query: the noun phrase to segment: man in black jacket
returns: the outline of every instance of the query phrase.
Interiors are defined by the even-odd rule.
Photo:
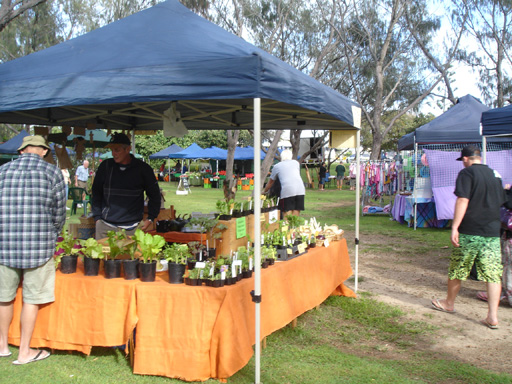
[[[98,168],[92,187],[92,211],[96,224],[96,240],[106,237],[108,231],[113,230],[125,229],[128,235],[132,235],[143,219],[144,207],[144,191],[148,198],[148,217],[142,224],[141,229],[145,230],[149,228],[153,221],[159,214],[161,201],[160,190],[153,171],[149,165],[130,154],[131,144],[129,139],[124,133],[115,133],[112,137],[107,147],[111,149],[113,158],[103,161]]]

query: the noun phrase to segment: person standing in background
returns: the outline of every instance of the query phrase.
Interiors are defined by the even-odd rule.
[[[65,185],[65,191],[66,200],[68,199],[69,185],[71,185],[70,174],[68,170],[68,169],[64,168],[66,169],[61,169],[62,174],[64,179]],[[70,210],[68,209],[70,208],[66,207],[67,210]]]
[[[326,177],[327,170],[325,162],[323,162],[320,164],[318,176],[319,178],[319,190],[324,190],[324,186]]]
[[[344,177],[346,170],[343,164],[343,161],[340,161],[340,164],[336,166],[335,170],[337,175],[336,176],[337,184],[337,188],[338,190],[342,190],[343,183]]]
[[[26,136],[18,150],[20,157],[0,167],[0,357],[8,357],[12,355],[8,347],[8,330],[13,317],[14,300],[21,280],[23,301],[20,319],[21,333],[18,356],[13,365],[22,365],[42,360],[50,356],[49,351],[32,349],[30,345],[40,305],[53,302],[55,298],[55,264],[53,258],[57,238],[65,224],[66,212],[65,184],[62,173],[58,167],[43,160],[50,149],[43,136]]]
[[[87,192],[88,188],[89,170],[88,168],[90,163],[86,160],[84,160],[83,165],[79,166],[76,171],[75,178],[75,187],[84,188]]]
[[[298,161],[292,159],[293,155],[290,150],[284,150],[281,154],[281,161],[273,167],[269,180],[264,189],[263,193],[268,193],[276,180],[280,180],[281,188],[279,206],[284,218],[288,215],[300,216],[300,211],[304,211],[305,187],[300,172],[300,165]]]

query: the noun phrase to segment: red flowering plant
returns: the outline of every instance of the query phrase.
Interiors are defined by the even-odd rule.
[[[57,239],[56,246],[54,254],[56,266],[57,267],[61,260],[62,256],[78,256],[82,247],[78,239],[74,238],[66,229]]]

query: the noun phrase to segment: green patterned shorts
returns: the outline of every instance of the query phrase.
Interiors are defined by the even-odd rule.
[[[479,280],[492,283],[501,283],[501,278],[503,270],[501,262],[501,249],[499,237],[488,237],[460,234],[459,239],[460,247],[453,249],[450,263],[448,276],[450,280],[458,279],[459,280],[466,280],[470,273],[473,263],[475,263],[478,277]]]

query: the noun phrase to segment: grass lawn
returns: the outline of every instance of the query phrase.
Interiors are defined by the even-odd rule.
[[[360,293],[357,299],[341,297],[330,297],[317,309],[308,312],[299,317],[297,329],[286,327],[267,337],[267,348],[262,351],[262,368],[261,381],[266,384],[343,383],[512,383],[512,376],[490,372],[469,365],[447,360],[428,351],[412,347],[428,343],[429,336],[437,331],[427,323],[408,321],[402,310],[376,301],[371,294]],[[159,377],[133,375],[128,360],[119,349],[95,347],[90,356],[58,350],[47,360],[22,367],[12,366],[12,358],[0,358],[0,383],[178,383],[182,381]],[[361,218],[361,236],[368,237],[371,244],[371,236],[388,236],[391,243],[403,243],[389,246],[392,251],[421,252],[422,247],[446,245],[449,241],[449,231],[432,229],[412,230],[389,220],[387,216]],[[348,232],[348,243],[351,248],[354,226],[354,192],[333,190],[322,192],[307,189],[305,217],[315,216],[321,223],[337,224]],[[222,191],[192,187],[191,195],[175,195],[176,183],[160,183],[166,194],[166,208],[172,203],[179,214],[194,212],[215,212],[215,202],[222,198]],[[251,383],[254,377],[254,358],[247,366],[228,379],[228,383]],[[376,358],[374,352],[385,352],[392,349],[395,353],[389,358]],[[248,197],[252,191],[238,191],[237,199]],[[78,222],[78,215],[74,215],[67,222]],[[405,237],[415,240],[410,242],[397,242]],[[11,347],[16,356],[17,348]],[[215,379],[206,383],[218,383]]]

